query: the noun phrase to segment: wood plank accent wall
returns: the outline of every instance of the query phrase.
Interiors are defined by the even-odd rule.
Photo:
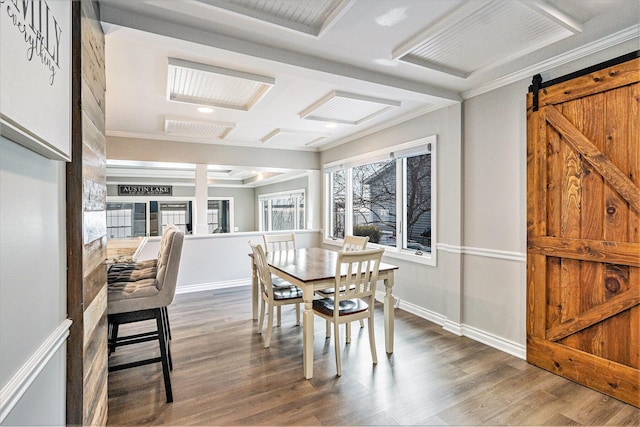
[[[99,7],[97,3],[87,0],[72,3],[73,24],[72,131],[72,162],[67,165],[67,262],[68,266],[67,287],[68,315],[73,321],[67,347],[67,425],[107,425],[107,328],[106,313],[107,301],[105,257],[106,258],[106,151],[105,124],[105,91],[104,36],[99,21]]]

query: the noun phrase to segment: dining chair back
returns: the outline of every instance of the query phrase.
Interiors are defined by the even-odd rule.
[[[361,236],[345,235],[343,243],[342,250],[346,252],[352,251],[356,251],[365,250],[369,240],[369,236]]]
[[[300,313],[300,305],[303,301],[302,296],[302,290],[298,287],[287,282],[280,280],[278,286],[274,286],[272,275],[267,260],[265,253],[261,245],[253,243],[250,240],[249,244],[252,250],[253,260],[256,266],[261,299],[259,318],[258,333],[262,334],[263,323],[266,309],[268,310],[267,314],[268,320],[266,336],[264,336],[264,348],[270,347],[274,316],[274,309],[280,309],[282,305],[296,304],[296,325],[299,325]],[[280,326],[280,316],[278,311],[278,326]]]
[[[360,236],[346,235],[343,242],[342,251],[348,252],[365,250],[370,236]],[[317,289],[316,292],[320,297],[332,297],[334,292],[333,288]],[[350,324],[347,324],[346,329],[346,343],[350,343],[351,339],[351,331]],[[330,322],[327,320],[326,327],[326,331],[325,335],[327,339],[331,337],[331,331]],[[364,321],[360,318],[360,327],[364,329]]]
[[[285,234],[263,234],[265,252],[268,253],[278,251],[296,250],[296,239],[294,233],[287,233]]]
[[[334,341],[337,371],[337,375],[341,376],[339,325],[362,319],[368,319],[368,328],[370,347],[373,363],[377,365],[377,356],[375,347],[374,326],[374,315],[375,293],[381,259],[384,248],[367,250],[346,252],[339,250],[334,281],[334,294],[332,298],[320,298],[313,301],[313,313],[333,323],[334,327]]]

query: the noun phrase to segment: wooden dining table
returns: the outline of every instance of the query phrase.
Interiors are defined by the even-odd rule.
[[[275,251],[267,254],[267,259],[271,272],[277,276],[301,288],[303,292],[304,307],[303,316],[303,368],[305,378],[309,379],[313,378],[314,336],[314,316],[312,305],[315,290],[334,286],[337,258],[337,252],[321,248],[305,248],[296,250],[282,251]],[[385,348],[387,353],[393,353],[394,321],[394,299],[392,293],[394,282],[394,273],[398,268],[397,266],[381,262],[379,270],[379,280],[383,281],[385,286],[384,303],[384,314]],[[256,265],[251,257],[252,263],[252,303],[253,319],[258,319],[258,311],[259,291]]]

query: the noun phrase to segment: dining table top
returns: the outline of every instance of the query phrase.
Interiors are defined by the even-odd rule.
[[[305,283],[311,283],[317,281],[325,281],[334,278],[336,273],[336,267],[338,256],[338,251],[315,247],[294,250],[282,251],[275,251],[271,252],[266,255],[268,264],[273,268],[278,270]],[[398,269],[398,266],[381,262],[379,269],[380,273],[384,273],[389,271]]]

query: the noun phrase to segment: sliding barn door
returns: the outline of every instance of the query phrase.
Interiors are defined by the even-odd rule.
[[[527,360],[535,365],[636,406],[640,405],[640,71],[640,58],[632,60],[537,90],[537,110],[534,106],[533,92],[528,95],[527,212],[528,240],[527,275]]]

